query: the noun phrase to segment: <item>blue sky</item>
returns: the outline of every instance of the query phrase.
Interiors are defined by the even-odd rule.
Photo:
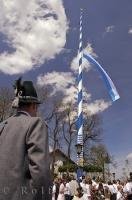
[[[75,96],[74,86],[77,74],[77,60],[76,58],[78,49],[79,27],[79,22],[80,8],[83,8],[83,47],[93,54],[108,73],[114,82],[121,97],[122,98],[110,106],[110,100],[105,87],[99,75],[92,66],[84,62],[84,85],[87,95],[88,101],[86,106],[94,112],[99,112],[103,119],[103,127],[104,131],[103,136],[105,142],[111,154],[117,159],[125,160],[127,156],[132,158],[132,144],[131,146],[132,136],[131,132],[132,128],[131,118],[132,120],[132,70],[131,66],[132,60],[132,11],[132,2],[129,0],[85,0],[72,1],[68,0],[45,0],[28,2],[25,0],[22,1],[14,0],[12,4],[10,0],[0,1],[0,85],[5,85],[10,86],[17,77],[22,74],[25,79],[30,79],[37,82],[41,85],[46,84],[57,85],[54,89],[54,94],[60,90],[64,92],[65,101],[68,101],[69,96]],[[70,90],[66,89],[70,84]]]

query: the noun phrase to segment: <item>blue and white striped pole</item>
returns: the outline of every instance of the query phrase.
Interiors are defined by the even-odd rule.
[[[103,68],[90,54],[86,53],[83,54],[82,43],[82,19],[83,11],[81,8],[80,17],[80,29],[79,46],[79,67],[78,84],[78,116],[77,125],[78,129],[77,140],[77,144],[81,145],[82,146],[82,150],[81,154],[78,154],[77,159],[78,164],[79,164],[81,159],[81,165],[83,165],[83,89],[82,91],[83,87],[82,78],[83,80],[82,74],[83,76],[82,61],[83,57],[89,61],[90,63],[94,64],[101,75],[107,87],[109,93],[111,97],[112,101],[115,101],[119,99],[120,97],[113,82],[109,76]]]
[[[77,144],[81,144],[82,146],[82,151],[78,157],[77,162],[83,161],[83,108],[82,110],[83,102],[83,94],[82,87],[83,89],[82,78],[82,59],[83,55],[82,48],[82,19],[83,11],[81,8],[80,17],[80,29],[79,46],[79,67],[78,84],[78,116],[77,125],[78,129],[77,140]]]

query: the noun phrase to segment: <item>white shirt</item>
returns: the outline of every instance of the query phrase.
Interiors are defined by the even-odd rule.
[[[116,188],[112,185],[108,185],[109,191],[110,189],[111,194],[117,193],[117,192]]]
[[[117,200],[123,200],[124,199],[121,193],[118,191],[117,194]]]
[[[56,186],[54,183],[52,190],[52,200],[55,200]]]
[[[81,182],[80,185],[82,187],[83,193],[86,189],[86,184],[83,182]]]
[[[98,185],[93,179],[92,181],[92,186],[97,188],[98,186]]]
[[[64,192],[65,188],[64,184],[62,182],[59,189],[59,194],[57,200],[65,200]]]
[[[64,194],[70,195],[70,184],[68,183],[66,183],[65,187]]]
[[[132,194],[132,182],[128,182],[124,187],[123,192],[127,193]]]
[[[85,200],[84,196],[83,196],[80,198],[76,196],[74,196],[73,200]]]
[[[116,192],[115,193],[119,192],[118,191],[117,185],[115,184],[113,184],[113,188],[114,187]]]
[[[70,188],[71,197],[72,195],[73,197],[76,193],[76,189],[78,188],[78,184],[76,180],[72,180],[69,182]]]
[[[86,200],[89,198],[87,197],[91,197],[90,189],[90,185],[89,184],[85,184],[85,186],[83,188],[84,195],[83,195]]]

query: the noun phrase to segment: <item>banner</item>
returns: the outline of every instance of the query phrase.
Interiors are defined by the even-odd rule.
[[[91,63],[94,64],[94,65],[101,75],[103,80],[104,80],[106,86],[108,90],[110,96],[113,102],[114,101],[115,101],[119,99],[120,97],[113,82],[109,76],[103,68],[91,55],[85,53],[84,52],[83,57]]]

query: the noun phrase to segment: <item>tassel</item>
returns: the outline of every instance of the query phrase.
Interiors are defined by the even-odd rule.
[[[18,96],[16,97],[15,98],[12,103],[12,108],[18,108],[19,104],[19,97]]]

